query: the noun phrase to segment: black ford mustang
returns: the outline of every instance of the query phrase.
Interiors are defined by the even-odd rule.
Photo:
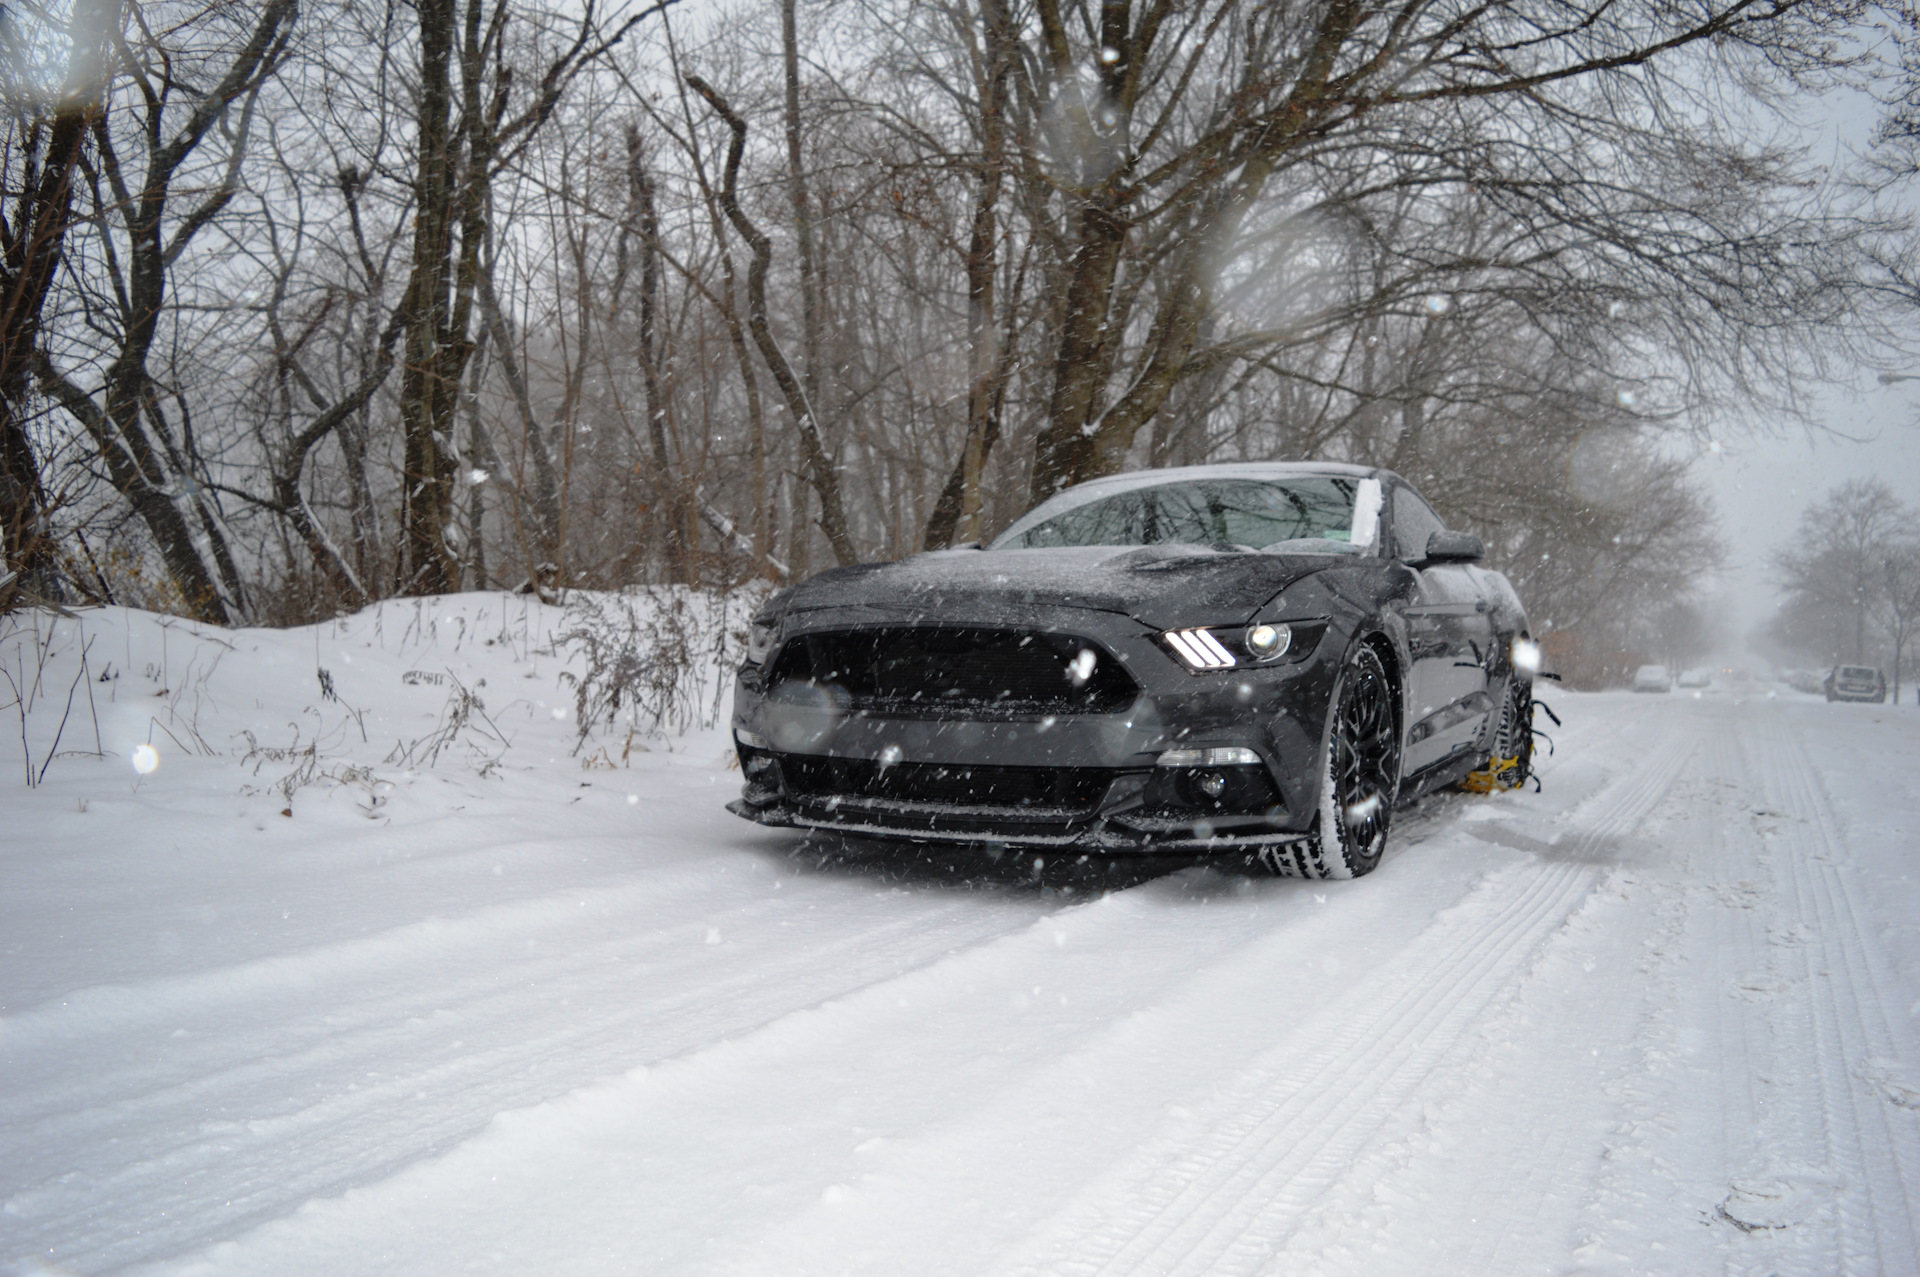
[[[1395,805],[1477,771],[1506,786],[1524,779],[1530,760],[1531,678],[1539,662],[1521,606],[1504,575],[1474,566],[1484,553],[1478,537],[1448,530],[1414,489],[1391,472],[1333,464],[1237,464],[1132,473],[1077,485],[1031,510],[985,549],[970,547],[827,571],[771,598],[754,620],[732,719],[746,786],[729,810],[761,824],[838,830],[924,842],[986,842],[1080,854],[1164,853],[1258,861],[1273,870],[1311,877],[1357,877],[1378,865]]]

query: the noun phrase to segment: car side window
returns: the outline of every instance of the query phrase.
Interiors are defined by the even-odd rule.
[[[1418,562],[1426,558],[1426,547],[1431,533],[1445,531],[1445,525],[1426,502],[1409,488],[1396,486],[1393,501],[1393,529],[1394,553],[1403,561]]]

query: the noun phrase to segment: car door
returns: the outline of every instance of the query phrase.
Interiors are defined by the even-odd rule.
[[[1425,562],[1429,536],[1446,528],[1430,506],[1408,486],[1395,484],[1392,499],[1392,550],[1417,578],[1406,612],[1412,668],[1409,672],[1409,727],[1404,769],[1408,775],[1444,761],[1475,746],[1494,707],[1488,678],[1494,637],[1492,607],[1469,564]]]

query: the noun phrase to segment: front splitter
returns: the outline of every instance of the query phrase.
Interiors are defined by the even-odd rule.
[[[1149,835],[1116,827],[1105,820],[1095,820],[1087,828],[1054,833],[1029,830],[949,830],[925,827],[902,828],[898,825],[852,817],[817,817],[783,801],[757,806],[739,798],[727,804],[729,812],[765,826],[829,831],[905,842],[962,845],[999,845],[1078,851],[1110,855],[1180,853],[1199,857],[1251,855],[1310,842],[1310,834],[1263,831],[1257,833],[1192,835],[1163,834]]]

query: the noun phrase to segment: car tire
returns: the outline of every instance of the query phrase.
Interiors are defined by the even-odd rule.
[[[1533,747],[1532,715],[1533,699],[1531,682],[1522,680],[1517,673],[1510,675],[1500,714],[1491,741],[1489,768],[1497,759],[1517,758],[1516,766],[1502,778],[1502,788],[1519,788],[1530,778]]]
[[[1310,837],[1292,858],[1302,876],[1317,879],[1347,879],[1361,877],[1376,868],[1383,853],[1400,780],[1401,751],[1393,688],[1380,655],[1371,647],[1361,643],[1347,657],[1335,682],[1322,749],[1323,775],[1319,808]]]

